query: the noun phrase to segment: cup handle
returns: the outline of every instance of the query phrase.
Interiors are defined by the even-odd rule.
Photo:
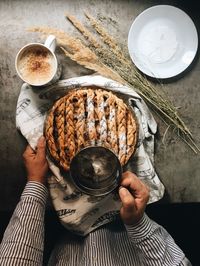
[[[53,35],[49,35],[46,40],[44,44],[45,46],[53,52],[55,52],[56,46],[56,37]]]

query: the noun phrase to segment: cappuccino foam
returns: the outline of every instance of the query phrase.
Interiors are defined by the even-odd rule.
[[[34,47],[31,47],[26,50],[22,53],[18,62],[18,70],[23,79],[28,83],[34,85],[40,85],[48,83],[52,78],[55,72],[55,59],[51,53],[46,49],[42,47],[38,46]]]

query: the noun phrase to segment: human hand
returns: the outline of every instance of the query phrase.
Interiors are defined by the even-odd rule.
[[[45,184],[46,182],[46,176],[48,169],[48,163],[47,163],[45,151],[46,147],[46,142],[44,137],[43,136],[39,138],[35,152],[29,145],[28,145],[23,155],[25,167],[26,167],[28,181],[36,181]]]
[[[122,206],[120,212],[121,217],[124,223],[128,225],[133,225],[137,223],[142,217],[144,213],[146,205],[148,201],[149,197],[149,190],[147,186],[134,174],[128,171],[122,174],[121,188],[120,186],[119,190],[119,195],[121,199],[122,203]]]

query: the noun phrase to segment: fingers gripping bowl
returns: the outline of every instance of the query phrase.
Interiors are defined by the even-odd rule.
[[[95,87],[86,87],[72,90],[63,97],[56,101],[46,118],[45,127],[45,135],[48,151],[51,157],[58,167],[65,171],[70,171],[72,179],[77,187],[86,193],[94,195],[108,193],[116,187],[121,173],[121,166],[125,165],[133,154],[136,148],[137,138],[138,134],[137,129],[137,122],[133,111],[126,105],[124,101],[111,92]],[[88,162],[93,168],[92,176],[94,176],[93,182],[86,182],[85,178],[87,178],[88,173],[84,175],[80,175],[79,167],[85,167],[91,170],[91,167],[88,168]],[[96,171],[102,171],[103,166],[112,168],[107,176],[99,175]],[[103,163],[106,159],[106,153],[109,158],[110,164]],[[101,168],[95,166],[97,161],[101,163]],[[92,158],[88,161],[89,156]],[[114,176],[115,182],[112,181]],[[92,161],[95,157],[96,161]],[[90,148],[90,153],[87,152]],[[79,157],[79,163],[77,160]]]

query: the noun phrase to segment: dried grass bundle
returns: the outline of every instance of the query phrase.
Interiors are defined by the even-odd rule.
[[[104,76],[112,79],[133,88],[162,119],[167,125],[167,131],[170,126],[176,129],[177,135],[196,153],[200,151],[200,150],[195,143],[191,133],[177,112],[177,109],[166,96],[163,91],[158,89],[149,82],[146,77],[139,72],[131,60],[127,53],[122,50],[120,46],[115,40],[96,19],[89,14],[85,13],[86,18],[87,18],[91,28],[91,31],[86,28],[77,18],[71,15],[66,15],[66,17],[81,34],[84,40],[73,37],[65,32],[56,29],[43,27],[31,28],[30,31],[38,32],[42,33],[45,37],[50,34],[54,34],[56,37],[61,48],[66,56],[70,58],[79,64]],[[96,34],[92,33],[92,29],[96,31]]]

